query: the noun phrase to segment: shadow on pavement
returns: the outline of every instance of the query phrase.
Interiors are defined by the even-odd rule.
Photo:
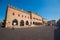
[[[54,40],[60,40],[60,25],[54,32]]]

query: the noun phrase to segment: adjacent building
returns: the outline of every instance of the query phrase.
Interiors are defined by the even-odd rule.
[[[52,26],[56,25],[56,20],[51,20],[47,22],[47,25]]]

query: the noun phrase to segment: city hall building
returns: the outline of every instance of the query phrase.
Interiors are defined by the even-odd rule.
[[[42,19],[43,21],[42,17],[37,14],[30,11],[26,12],[22,10],[16,9],[18,8],[12,7],[10,4],[7,8],[5,21],[5,27],[8,28],[20,28],[24,27],[22,28],[27,27],[33,27],[35,25],[43,25],[43,22]],[[45,20],[44,22],[46,22]]]

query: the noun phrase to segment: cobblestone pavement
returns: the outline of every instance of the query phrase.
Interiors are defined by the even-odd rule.
[[[42,27],[38,26],[36,27],[32,27],[30,28],[31,27],[27,28],[13,29],[15,30],[11,29],[4,29],[6,28],[0,29],[0,40],[54,40],[54,31],[55,27],[53,26],[40,26]]]

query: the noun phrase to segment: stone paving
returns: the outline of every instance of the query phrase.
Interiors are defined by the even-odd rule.
[[[14,29],[9,29],[1,28],[0,31],[0,40],[54,40],[54,31],[55,27],[53,26],[41,26],[43,27],[38,26],[36,27],[30,27],[32,28],[28,27],[30,28],[24,28],[16,29],[12,30]]]

